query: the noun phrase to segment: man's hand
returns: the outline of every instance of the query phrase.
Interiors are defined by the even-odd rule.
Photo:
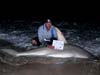
[[[46,46],[51,49],[54,49],[54,46],[50,45]]]
[[[36,40],[32,40],[32,44],[34,45],[38,45],[37,44]]]

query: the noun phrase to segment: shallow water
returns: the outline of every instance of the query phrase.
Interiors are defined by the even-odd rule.
[[[82,24],[75,22],[57,22],[59,23],[55,23],[58,28],[60,28],[60,29],[63,33],[65,37],[68,42],[69,43],[80,46],[81,47],[85,49],[94,55],[99,56],[100,56],[100,33],[99,29],[98,31],[99,27],[96,27],[95,24],[91,24],[87,22],[88,23],[80,23]],[[34,21],[33,24],[31,21],[23,20],[12,20],[14,21],[7,20],[3,20],[2,22],[1,20],[0,27],[0,39],[2,39],[12,43],[14,46],[23,47],[21,48],[33,47],[31,43],[31,39],[35,36],[36,36],[37,30],[38,28],[42,23],[38,21]],[[93,27],[94,25],[95,27],[95,28]]]

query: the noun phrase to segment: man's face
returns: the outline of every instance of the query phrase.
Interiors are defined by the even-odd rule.
[[[52,24],[50,23],[52,22],[49,22],[45,23],[46,28],[49,30],[50,29]]]

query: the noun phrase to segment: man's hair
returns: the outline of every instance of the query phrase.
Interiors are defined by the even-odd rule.
[[[51,24],[51,20],[50,19],[46,19],[45,23],[46,23],[50,22]]]

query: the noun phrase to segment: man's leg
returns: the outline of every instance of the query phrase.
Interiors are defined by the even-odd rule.
[[[53,40],[57,40],[57,38],[51,38],[49,43],[47,44],[52,45],[53,41]]]

